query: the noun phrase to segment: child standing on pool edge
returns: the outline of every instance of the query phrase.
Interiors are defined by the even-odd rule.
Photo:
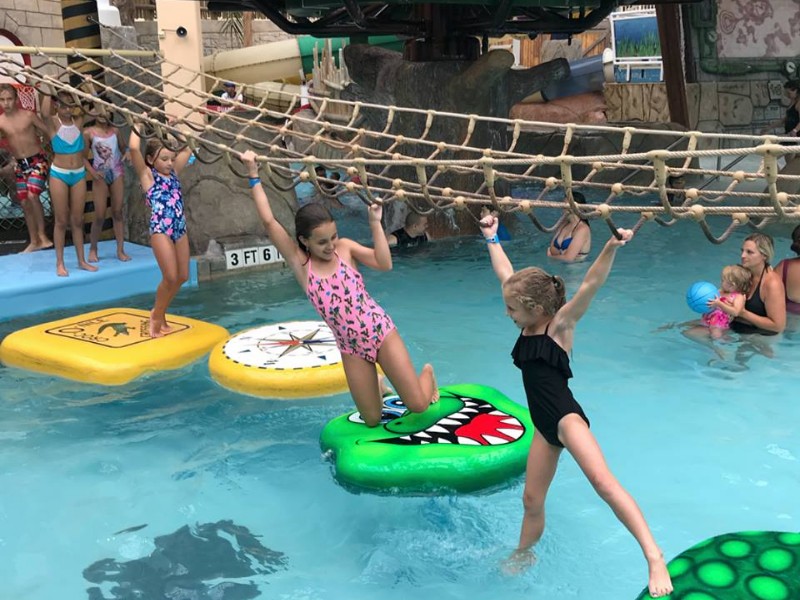
[[[120,131],[113,124],[107,111],[101,109],[97,115],[93,126],[84,130],[84,135],[86,148],[85,165],[93,180],[92,194],[95,211],[91,228],[90,241],[89,262],[98,262],[98,244],[110,195],[111,203],[113,230],[117,247],[117,258],[121,261],[129,261],[130,257],[124,251],[124,224],[123,220],[124,172],[123,160],[126,155]],[[89,161],[89,152],[93,160]]]
[[[388,243],[381,225],[382,207],[378,203],[369,207],[369,221],[375,248],[368,248],[350,239],[338,237],[336,225],[329,211],[319,203],[309,203],[298,210],[295,217],[296,241],[292,239],[284,228],[274,217],[268,199],[259,179],[255,153],[247,151],[240,156],[248,171],[253,199],[270,238],[293,272],[297,281],[317,311],[334,333],[350,391],[359,413],[368,426],[376,426],[381,421],[383,384],[378,375],[376,363],[380,365],[408,409],[413,412],[422,412],[439,397],[432,365],[426,364],[417,376],[407,350],[392,320],[370,296],[364,287],[362,276],[354,267],[358,263],[383,271],[391,270],[392,260]]]
[[[663,557],[636,502],[610,472],[599,446],[589,428],[589,421],[569,389],[568,380],[572,375],[569,364],[569,353],[572,349],[575,325],[587,310],[596,293],[608,277],[617,249],[631,239],[632,232],[620,229],[621,239],[612,236],[589,269],[577,293],[567,302],[563,279],[532,266],[516,273],[497,239],[497,218],[492,215],[482,219],[480,224],[487,243],[493,268],[501,284],[507,314],[522,331],[511,354],[515,365],[521,369],[529,408],[536,431],[529,451],[523,497],[524,513],[519,544],[507,561],[508,571],[520,571],[532,565],[534,560],[532,549],[543,533],[545,497],[555,474],[561,450],[567,448],[596,491],[635,538],[642,549],[649,567],[649,592],[654,598],[670,594],[673,588]]]
[[[191,152],[188,146],[178,153],[168,149],[160,139],[153,138],[148,141],[143,155],[141,151],[141,140],[134,126],[130,133],[129,145],[130,157],[151,210],[151,216],[149,226],[151,246],[162,274],[162,279],[157,288],[154,306],[150,314],[149,332],[152,338],[160,337],[172,331],[166,321],[166,311],[182,285],[189,278],[190,252],[185,220],[181,186],[178,175],[188,162]]]

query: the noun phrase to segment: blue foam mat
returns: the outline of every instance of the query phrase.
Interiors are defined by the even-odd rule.
[[[57,277],[55,253],[52,249],[23,254],[0,256],[0,277],[2,281],[0,288],[0,321],[22,316],[61,308],[101,303],[143,293],[154,293],[162,277],[150,247],[125,242],[125,251],[133,260],[126,262],[116,260],[116,244],[113,239],[99,242],[98,252],[100,257],[97,272],[84,271],[78,268],[75,251],[72,246],[65,248],[65,264],[69,272],[69,277]],[[191,260],[190,277],[187,286],[197,286],[197,261]],[[88,256],[88,243],[85,248]]]

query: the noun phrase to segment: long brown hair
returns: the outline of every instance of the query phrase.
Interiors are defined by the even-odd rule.
[[[308,247],[302,242],[300,238],[309,238],[313,230],[317,227],[324,224],[334,222],[333,217],[326,207],[317,202],[312,202],[300,208],[295,215],[295,234],[296,240],[301,248],[308,254],[310,254]]]

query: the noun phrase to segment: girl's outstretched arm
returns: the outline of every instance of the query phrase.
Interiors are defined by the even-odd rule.
[[[295,241],[290,236],[286,230],[275,217],[271,209],[267,195],[260,182],[256,154],[249,150],[241,154],[241,159],[248,170],[251,183],[251,192],[256,208],[271,241],[282,255],[303,287],[305,276],[303,265],[306,261],[306,256]]]
[[[558,311],[554,320],[559,321],[553,325],[558,328],[565,327],[572,327],[585,313],[598,290],[605,282],[613,264],[617,249],[632,238],[634,233],[630,230],[618,229],[623,239],[617,239],[614,235],[610,238],[594,262],[588,270],[581,285],[575,295]]]
[[[138,176],[141,185],[144,190],[148,190],[153,185],[154,181],[153,177],[146,163],[141,150],[141,140],[138,134],[135,126],[132,126],[129,140],[129,147],[131,162]]]
[[[497,238],[497,232],[499,225],[499,221],[496,215],[491,214],[481,219],[480,223],[481,232],[486,240],[493,268],[496,275],[502,285],[514,272],[513,266],[504,251]]]
[[[373,238],[373,248],[369,248],[348,239],[350,253],[353,258],[360,263],[371,268],[381,271],[388,271],[392,269],[393,263],[388,241],[385,233],[381,225],[382,209],[382,205],[378,203],[373,203],[369,208],[369,223]]]

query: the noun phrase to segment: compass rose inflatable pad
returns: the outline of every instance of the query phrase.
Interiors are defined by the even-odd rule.
[[[228,331],[217,325],[173,315],[167,315],[167,322],[172,331],[158,338],[151,338],[149,334],[149,312],[128,308],[109,308],[20,330],[7,336],[0,345],[0,359],[4,364],[80,381],[110,385],[124,384],[146,372],[177,369],[203,356],[216,344],[228,336]]]
[[[387,396],[384,400],[383,419],[377,427],[370,428],[365,425],[356,411],[331,420],[321,432],[321,448],[333,459],[335,479],[346,487],[366,491],[420,495],[452,491],[470,492],[499,485],[523,473],[534,430],[527,408],[514,402],[494,388],[473,384],[463,384],[440,388],[440,400],[423,413],[408,413],[397,396]]]
[[[256,396],[287,399],[330,395],[343,392],[348,389],[340,355],[332,332],[323,321],[295,321],[267,325],[239,333],[218,344],[210,354],[209,367],[212,377],[226,388]]]

